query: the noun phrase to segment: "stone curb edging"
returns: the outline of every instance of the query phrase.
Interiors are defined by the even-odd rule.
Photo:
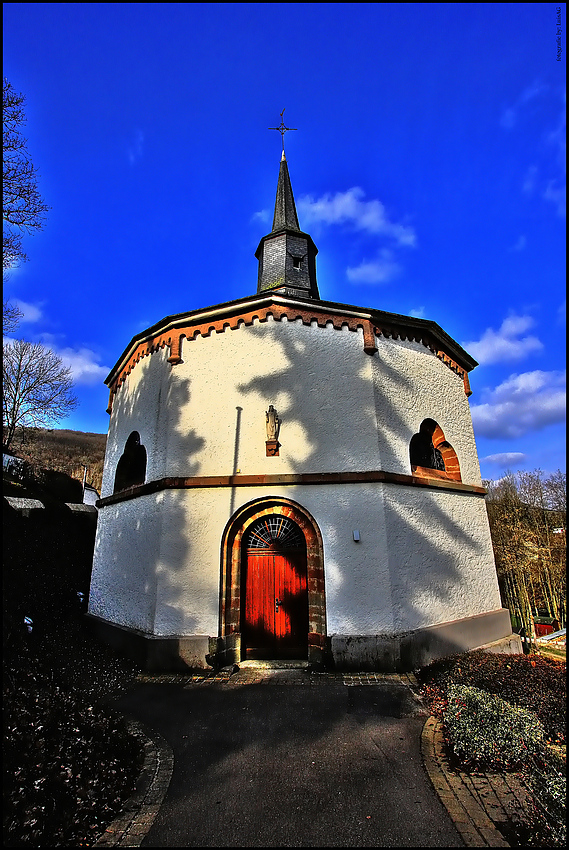
[[[150,829],[168,788],[172,774],[174,761],[173,751],[164,738],[156,732],[131,719],[127,719],[128,730],[130,734],[139,739],[144,749],[144,762],[133,794],[125,802],[120,815],[106,827],[105,831],[93,845],[97,847],[139,847]]]
[[[445,753],[441,721],[432,716],[427,719],[422,733],[421,746],[424,765],[435,790],[467,847],[507,847],[511,846],[496,827],[496,824],[512,824],[522,819],[515,812],[527,808],[529,795],[522,781],[514,774],[501,773],[472,775],[450,770]]]

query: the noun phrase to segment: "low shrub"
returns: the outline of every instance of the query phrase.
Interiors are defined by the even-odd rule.
[[[544,728],[534,713],[514,706],[496,696],[470,686],[456,685],[448,688],[448,704],[443,717],[448,742],[454,754],[466,765],[482,767],[486,766],[510,768],[521,766],[534,757],[539,757],[543,752],[545,744]]]
[[[141,751],[137,741],[130,737],[123,718],[102,707],[77,704],[76,699],[49,682],[34,690],[29,681],[11,692],[4,714],[4,741],[3,752],[4,782],[3,833],[5,846],[77,846],[91,842],[120,811],[125,799],[132,792],[141,764]]]
[[[542,846],[566,846],[566,769],[564,764],[558,761],[547,759],[542,769],[534,765],[525,774],[525,781],[532,794],[535,810],[532,820],[534,824],[536,833]]]
[[[535,713],[545,729],[547,738],[554,742],[564,743],[566,733],[566,663],[535,656],[497,654],[478,650],[459,655],[443,658],[417,671],[417,677],[422,686],[423,695],[433,713],[441,717],[446,707],[447,691],[450,684],[468,685],[498,696],[512,704]]]
[[[143,754],[139,742],[130,735],[122,717],[97,701],[107,694],[126,689],[135,678],[136,668],[118,658],[107,648],[98,645],[78,622],[71,620],[36,635],[36,626],[29,634],[21,621],[4,610],[3,701],[3,792],[3,829],[4,847],[89,846],[121,810],[125,799],[131,794],[140,770]]]

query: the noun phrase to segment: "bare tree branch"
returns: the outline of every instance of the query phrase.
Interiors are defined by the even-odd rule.
[[[3,345],[3,412],[4,446],[9,447],[19,426],[40,427],[55,423],[69,414],[78,404],[72,393],[73,384],[70,370],[64,366],[62,360],[51,350],[37,343],[32,343],[22,340],[16,340]]]
[[[37,173],[27,149],[27,142],[20,130],[26,120],[23,105],[26,97],[15,92],[11,84],[4,77],[3,84],[3,274],[21,261],[26,261],[26,256],[22,247],[22,235],[42,228],[46,213],[49,208],[40,196],[37,183]]]
[[[7,301],[3,301],[3,334],[5,335],[11,333],[17,329],[23,314],[20,308],[6,300]]]

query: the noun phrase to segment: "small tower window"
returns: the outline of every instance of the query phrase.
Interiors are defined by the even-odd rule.
[[[292,256],[293,264],[293,268],[296,269],[300,270],[301,268],[302,261],[302,257],[296,257]]]
[[[452,446],[446,441],[444,433],[436,421],[429,418],[422,421],[418,433],[413,436],[410,442],[410,460],[412,475],[420,477],[443,477],[458,481],[462,481],[458,458]]]

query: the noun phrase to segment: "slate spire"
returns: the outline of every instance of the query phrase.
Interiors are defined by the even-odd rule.
[[[281,159],[277,189],[272,230],[273,232],[281,229],[300,230],[287,163],[284,150],[283,150]]]
[[[316,268],[315,259],[318,251],[311,237],[300,229],[285,153],[283,149],[280,165],[272,230],[271,233],[261,239],[255,255],[259,259],[258,293],[269,290],[303,299],[320,299],[316,279]]]

